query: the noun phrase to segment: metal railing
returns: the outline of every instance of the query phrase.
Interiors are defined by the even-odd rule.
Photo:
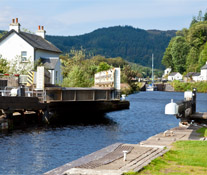
[[[16,93],[17,94],[12,94],[12,90],[15,89],[16,89],[16,91],[20,88],[18,87],[19,88],[15,87],[5,87],[4,90],[0,90],[0,96],[17,96],[32,97],[38,97],[39,101],[41,102],[45,102],[46,100],[46,93],[45,91],[35,90],[30,91],[32,90],[28,90],[30,89],[28,87],[24,87],[24,94],[20,94]]]

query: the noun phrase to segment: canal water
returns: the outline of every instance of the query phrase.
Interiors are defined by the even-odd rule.
[[[0,134],[0,156],[1,160],[0,167],[0,174],[26,174],[24,175],[33,174],[41,174],[71,161],[98,150],[111,144],[118,142],[135,144],[151,136],[171,128],[178,126],[179,121],[173,116],[168,116],[164,114],[164,107],[172,98],[175,101],[183,100],[183,93],[171,92],[140,92],[140,93],[129,95],[126,99],[130,101],[130,109],[126,110],[107,113],[105,118],[101,121],[92,124],[88,123],[88,124],[81,123],[74,125],[66,125],[61,127],[45,128],[32,128],[22,131],[15,131],[11,133],[4,134]],[[197,93],[197,110],[201,112],[207,111],[207,94],[201,94]]]

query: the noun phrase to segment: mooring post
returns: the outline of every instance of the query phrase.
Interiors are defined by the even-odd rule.
[[[192,109],[192,113],[196,113],[196,93],[197,89],[195,87],[193,90],[193,100]]]

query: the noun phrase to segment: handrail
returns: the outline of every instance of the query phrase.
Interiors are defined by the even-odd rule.
[[[29,92],[29,88],[27,88],[28,90],[25,91],[25,97],[38,97],[39,101],[44,102],[46,101],[46,92],[44,91],[30,91]],[[12,89],[16,89],[18,88],[10,87],[5,87],[5,88],[4,90],[0,90],[0,96],[11,96],[11,91]]]

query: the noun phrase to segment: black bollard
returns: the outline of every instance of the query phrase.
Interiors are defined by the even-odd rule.
[[[197,89],[195,88],[193,88],[193,97],[192,102],[193,100],[192,107],[192,112],[193,114],[196,113],[196,93]]]

